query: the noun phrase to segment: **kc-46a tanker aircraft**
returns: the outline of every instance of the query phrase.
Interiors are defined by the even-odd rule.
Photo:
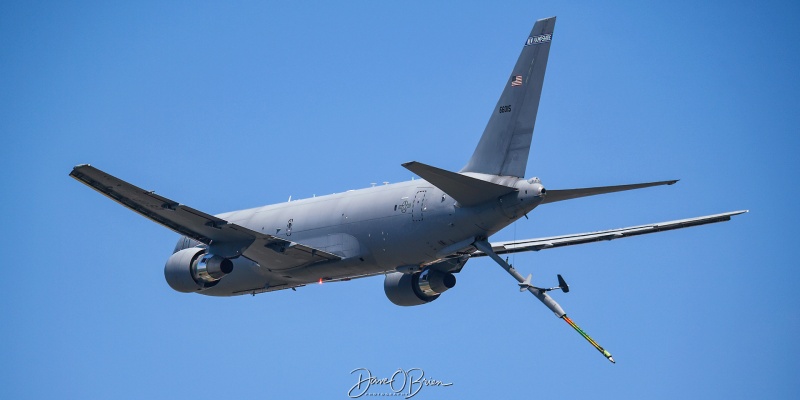
[[[601,347],[573,322],[547,292],[556,289],[566,292],[570,289],[559,274],[557,288],[538,287],[505,261],[500,255],[610,240],[724,221],[746,210],[602,231],[505,242],[490,242],[491,236],[541,205],[588,196],[672,184],[677,180],[588,188],[548,190],[538,178],[524,178],[556,17],[536,20],[473,154],[461,171],[453,172],[415,161],[402,164],[421,179],[214,215],[207,214],[124,181],[87,164],[75,166],[70,176],[138,213],[182,235],[164,268],[165,280],[175,291],[216,296],[228,296],[294,289],[311,283],[341,281],[384,274],[384,291],[391,302],[401,306],[421,305],[437,299],[442,293],[455,286],[457,274],[471,258],[488,256],[516,280],[520,291],[528,291],[585,338],[610,361],[614,361],[610,353]]]

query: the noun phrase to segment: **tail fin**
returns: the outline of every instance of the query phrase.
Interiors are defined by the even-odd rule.
[[[472,172],[505,176],[524,177],[536,118],[556,17],[537,20],[510,76],[473,155],[461,172]]]

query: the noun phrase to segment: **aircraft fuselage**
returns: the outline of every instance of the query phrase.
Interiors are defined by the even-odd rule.
[[[341,260],[283,269],[260,265],[244,257],[234,258],[235,270],[217,285],[199,293],[216,296],[255,293],[276,289],[269,282],[287,282],[292,286],[356,276],[372,275],[395,271],[399,268],[424,266],[437,261],[456,251],[469,248],[476,238],[486,238],[528,213],[541,202],[541,185],[538,181],[505,176],[503,183],[518,190],[480,207],[463,207],[441,190],[421,179],[270,205],[256,208],[224,213],[216,216],[230,222],[256,231],[306,245],[341,256]],[[199,243],[184,237],[179,240],[175,251],[194,246]]]

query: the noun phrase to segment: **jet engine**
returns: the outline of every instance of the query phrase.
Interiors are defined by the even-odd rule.
[[[428,303],[438,298],[440,294],[455,286],[456,282],[456,278],[452,273],[433,270],[428,268],[413,274],[398,272],[389,273],[385,276],[384,287],[386,295],[391,302],[400,306],[413,306]]]
[[[179,292],[189,293],[199,291],[216,285],[222,277],[232,272],[233,268],[233,262],[223,257],[207,253],[204,248],[192,247],[175,252],[167,261],[164,270],[165,278],[170,287]]]

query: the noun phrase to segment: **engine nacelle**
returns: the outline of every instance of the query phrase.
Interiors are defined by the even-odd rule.
[[[164,270],[165,278],[170,287],[179,292],[189,293],[199,291],[216,285],[220,278],[233,271],[233,262],[229,259],[215,255],[205,253],[205,249],[195,247],[181,250],[175,253],[167,260]]]
[[[411,274],[396,272],[390,273],[386,275],[384,283],[384,288],[387,298],[393,303],[400,306],[411,306],[424,304],[432,301],[439,297],[441,293],[455,286],[456,280],[455,276],[449,272],[442,272],[430,269],[425,269],[423,271]]]

